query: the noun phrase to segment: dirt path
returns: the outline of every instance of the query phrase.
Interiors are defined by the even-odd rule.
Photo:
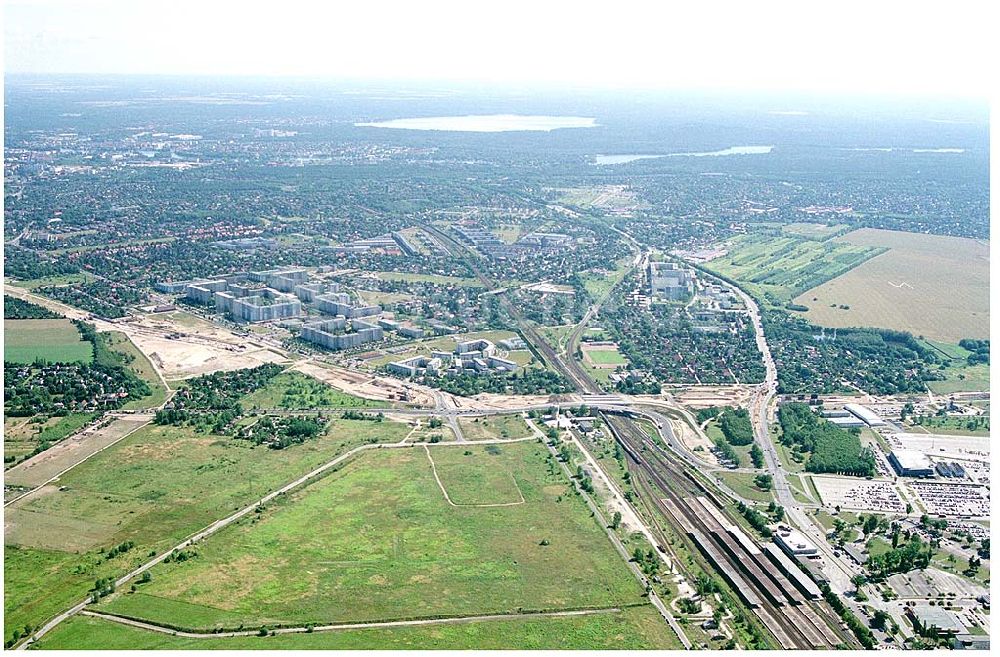
[[[316,632],[329,632],[358,629],[448,624],[523,619],[545,617],[564,617],[583,616],[622,612],[621,608],[615,607],[602,608],[554,611],[525,612],[506,614],[495,614],[472,616],[460,616],[439,618],[335,624],[307,627],[307,626],[279,628],[272,630],[274,634],[286,634]],[[259,636],[259,630],[248,630],[228,632],[198,632],[182,631],[110,614],[85,610],[82,614],[147,630],[187,638],[206,639],[249,636]]]
[[[468,508],[479,508],[502,507],[517,506],[525,503],[523,495],[515,479],[514,483],[520,499],[518,502],[478,504],[457,504],[453,502],[439,477],[435,464],[428,445],[424,443],[424,448],[430,463],[434,477],[445,499],[451,507]]]
[[[333,459],[280,488],[257,500],[228,516],[213,523],[171,548],[165,551],[117,579],[114,586],[120,590],[126,583],[162,562],[174,552],[185,548],[196,542],[212,535],[251,513],[259,506],[265,505],[277,497],[301,486],[320,476],[329,470],[362,452],[373,449],[411,448],[428,445],[430,443],[394,443],[390,444],[378,443],[359,446]],[[13,649],[20,650],[26,649],[32,643],[68,618],[83,611],[90,602],[89,597],[55,617]],[[490,440],[478,441],[478,445],[519,442],[536,439],[532,437],[512,440]],[[457,445],[460,443],[436,443],[443,447]]]
[[[115,418],[106,426],[92,425],[61,441],[48,449],[8,470],[4,476],[5,485],[23,486],[31,489],[20,496],[4,503],[5,508],[13,503],[26,498],[101,451],[116,444],[152,421],[154,415],[136,413]]]

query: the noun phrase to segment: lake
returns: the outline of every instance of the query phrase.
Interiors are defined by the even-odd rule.
[[[768,154],[773,150],[774,146],[735,146],[720,150],[707,152],[679,152],[663,154],[630,154],[608,155],[595,155],[595,165],[616,165],[644,159],[653,159],[667,157],[707,157],[737,155]]]
[[[482,132],[486,133],[518,131],[549,131],[565,128],[592,128],[597,126],[596,119],[584,117],[532,115],[499,114],[489,115],[447,116],[397,119],[378,122],[364,122],[354,123],[358,127],[367,127],[431,131]]]

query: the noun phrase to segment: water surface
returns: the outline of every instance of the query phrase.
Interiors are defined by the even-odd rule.
[[[407,118],[376,122],[358,122],[354,126],[396,129],[477,132],[542,131],[546,132],[564,128],[591,128],[597,126],[596,119],[587,117],[532,115],[499,114],[494,115],[441,116],[437,117]]]

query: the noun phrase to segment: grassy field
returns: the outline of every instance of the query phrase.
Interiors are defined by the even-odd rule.
[[[849,230],[849,226],[845,224],[838,224],[832,225],[802,222],[804,223],[794,223],[781,225],[781,229],[784,234],[803,238],[823,241],[844,233]]]
[[[93,358],[93,349],[91,343],[83,340],[77,328],[68,319],[29,319],[25,320],[4,320],[4,361],[29,364],[40,358],[53,363],[91,362]]]
[[[946,378],[939,381],[928,382],[928,386],[933,393],[944,395],[956,392],[971,391],[988,391],[990,387],[988,364],[969,365],[967,359],[972,353],[957,344],[937,341],[924,338],[921,342],[925,347],[933,350],[948,365],[942,371]]]
[[[493,649],[554,650],[587,649],[596,650],[681,649],[680,644],[652,605],[641,605],[613,613],[585,616],[481,621],[457,624],[365,629],[265,637],[190,639],[130,627],[94,617],[76,616],[60,625],[37,644],[37,649],[116,650],[158,649],[195,650],[298,649],[302,650],[439,649],[489,650]]]
[[[368,290],[358,290],[358,294],[361,298],[363,304],[368,305],[378,305],[387,306],[411,301],[415,299],[413,295],[391,292],[384,292]]]
[[[803,237],[748,234],[734,238],[727,243],[728,253],[705,264],[712,270],[743,283],[756,292],[769,295],[777,301],[786,302],[801,293],[851,270],[883,250],[876,246],[847,243],[841,239],[822,241]]]
[[[151,394],[141,399],[131,401],[123,406],[123,410],[132,410],[156,408],[164,403],[167,399],[168,391],[149,360],[132,342],[124,333],[114,331],[99,334],[109,349],[124,355],[127,362],[126,367],[148,384]]]
[[[31,290],[34,290],[40,287],[56,285],[67,285],[88,282],[95,279],[92,275],[86,272],[81,272],[74,274],[68,274],[15,282],[13,285]]]
[[[584,286],[591,298],[598,300],[603,299],[609,292],[624,276],[631,267],[632,257],[626,257],[619,260],[615,265],[615,269],[605,274],[589,271],[581,275]]]
[[[290,409],[345,408],[385,407],[386,403],[362,398],[342,392],[313,378],[298,372],[284,372],[270,380],[266,386],[244,397],[241,401],[243,407],[249,409],[256,408],[271,409],[275,408]]]
[[[985,418],[985,423],[977,422],[976,418],[942,417],[933,416],[921,419],[919,423],[907,425],[906,430],[914,433],[945,434],[957,435],[986,436],[990,435],[989,418]]]
[[[76,413],[65,416],[47,418],[39,415],[33,418],[4,418],[4,457],[19,457],[30,453],[39,445],[43,443],[55,443],[75,432],[95,417],[93,413]]]
[[[164,551],[190,534],[356,446],[374,441],[399,442],[409,430],[404,423],[336,419],[321,438],[282,450],[255,449],[244,442],[198,433],[186,428],[148,426],[64,474],[56,485],[23,502],[17,502],[5,510],[5,634],[26,623],[39,624],[55,611],[83,598],[96,577],[123,573],[127,567],[142,561],[151,550]],[[127,540],[135,541],[136,548],[110,562],[101,557],[100,550]]]
[[[498,415],[475,418],[459,418],[458,422],[466,439],[471,441],[501,439],[515,439],[529,436],[533,434],[521,415],[513,414],[509,415]]]
[[[523,503],[524,499],[514,475],[503,458],[506,446],[489,445],[466,448],[432,449],[428,455],[433,461],[442,485],[452,503],[459,506],[515,504]]]
[[[119,595],[100,605],[108,611],[194,628],[268,624],[375,620],[606,606],[643,602],[642,591],[581,500],[568,493],[569,486],[557,469],[547,467],[548,451],[532,441],[502,446],[493,467],[510,470],[526,502],[515,506],[485,508],[449,506],[434,480],[430,462],[422,448],[373,451],[305,489],[290,494],[256,517],[246,519],[199,543],[195,558],[157,566],[139,593]],[[462,456],[463,446],[432,446],[434,456],[450,448]]]
[[[546,342],[552,346],[558,351],[565,347],[565,343],[569,336],[576,327],[576,325],[562,325],[560,326],[539,326],[537,330]]]
[[[811,308],[805,315],[810,321],[830,327],[869,326],[903,330],[938,341],[956,343],[963,338],[989,338],[989,246],[973,239],[862,229],[837,239],[857,249],[888,248],[887,252],[872,259],[845,274],[801,294],[794,302]]]
[[[764,502],[772,501],[773,497],[773,491],[762,491],[754,485],[754,479],[755,475],[747,473],[727,472],[718,472],[715,476],[721,477],[724,483],[730,487],[735,492],[741,496],[749,500]]]

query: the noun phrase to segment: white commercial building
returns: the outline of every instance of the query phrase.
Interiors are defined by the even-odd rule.
[[[818,549],[813,543],[800,532],[794,529],[783,527],[776,532],[773,537],[775,542],[780,547],[788,554],[793,557],[804,556],[809,556],[818,555]]]
[[[886,426],[886,422],[872,410],[862,405],[852,403],[844,406],[846,410],[864,422],[871,427]]]

